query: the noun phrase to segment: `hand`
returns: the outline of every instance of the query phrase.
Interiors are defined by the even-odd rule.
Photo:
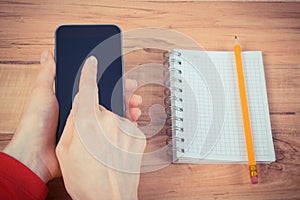
[[[27,166],[45,182],[60,174],[59,165],[55,153],[55,136],[58,119],[58,103],[53,88],[55,73],[55,63],[51,54],[46,51],[42,54],[41,61],[41,69],[34,86],[32,93],[29,97],[28,102],[24,109],[21,120],[11,141],[6,147],[3,152],[15,158]]]
[[[72,109],[68,118],[61,138],[57,147],[56,151],[64,181],[67,190],[73,199],[110,199],[137,199],[137,191],[139,180],[139,173],[143,152],[146,144],[145,137],[139,129],[128,120],[115,115],[98,104],[98,90],[96,82],[97,67],[97,61],[95,57],[91,56],[86,61],[82,70],[79,87],[79,91],[73,102]],[[130,173],[131,169],[136,173]],[[136,153],[133,157],[131,153]]]
[[[137,107],[142,104],[142,100],[141,96],[133,94],[131,93],[136,89],[137,85],[137,84],[136,80],[129,79],[125,79],[124,81],[125,97],[126,116],[126,117],[136,124],[136,122],[140,116],[141,114],[141,110]]]
[[[58,104],[53,87],[56,68],[55,62],[52,55],[48,51],[44,51],[41,57],[41,70],[38,76],[31,94],[28,99],[27,105],[25,107],[20,122],[14,135],[10,143],[5,148],[3,152],[13,157],[28,167],[46,183],[53,178],[60,175],[59,165],[55,153],[55,141],[58,118]],[[125,88],[127,100],[127,117],[135,121],[139,118],[141,112],[138,107],[141,103],[141,97],[137,95],[129,95],[130,92],[135,89],[136,85],[134,80],[125,80]]]

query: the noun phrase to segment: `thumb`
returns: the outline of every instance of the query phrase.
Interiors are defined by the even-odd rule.
[[[36,87],[45,87],[50,89],[53,90],[53,86],[55,77],[56,69],[56,65],[53,57],[51,53],[50,54],[47,50],[42,53],[40,61],[42,68],[39,74],[35,84]]]

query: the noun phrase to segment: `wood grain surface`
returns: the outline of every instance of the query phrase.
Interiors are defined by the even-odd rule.
[[[97,0],[81,1],[77,0],[53,1],[0,1],[0,151],[4,148],[13,136],[19,121],[28,96],[32,89],[33,84],[40,67],[38,63],[41,52],[45,49],[53,51],[55,29],[62,24],[118,24],[124,32],[137,28],[158,27],[177,31],[192,38],[207,50],[233,50],[233,35],[238,35],[244,50],[262,50],[263,56],[273,138],[276,155],[276,162],[266,165],[258,165],[260,180],[259,185],[250,185],[249,180],[247,165],[201,165],[173,164],[163,169],[149,173],[143,173],[140,180],[139,193],[139,199],[300,199],[300,99],[300,3],[286,2],[248,2],[244,3],[238,2],[160,1],[103,1]],[[162,87],[152,87],[144,86],[135,92],[143,96],[142,114],[139,124],[145,126],[149,121],[148,110],[152,103],[163,104]],[[130,53],[124,56],[125,71],[128,71],[138,65],[152,61],[160,62],[162,52],[145,48]],[[60,177],[48,183],[50,191],[47,199],[69,199]],[[148,149],[161,147],[164,143],[165,136],[162,130],[157,137],[148,140]],[[167,47],[172,46],[165,41],[160,41],[166,43]]]

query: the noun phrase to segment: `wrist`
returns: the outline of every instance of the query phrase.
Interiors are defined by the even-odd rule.
[[[47,169],[47,168],[40,157],[39,153],[27,148],[23,145],[18,145],[17,143],[16,145],[14,141],[12,141],[4,148],[3,152],[14,158],[23,164],[27,167],[34,173],[45,183],[46,183],[51,179],[51,175]]]

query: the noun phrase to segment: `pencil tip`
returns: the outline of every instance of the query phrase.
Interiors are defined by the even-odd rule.
[[[238,44],[239,44],[238,40],[236,35],[233,37],[235,38],[234,40],[235,42],[233,43]]]

